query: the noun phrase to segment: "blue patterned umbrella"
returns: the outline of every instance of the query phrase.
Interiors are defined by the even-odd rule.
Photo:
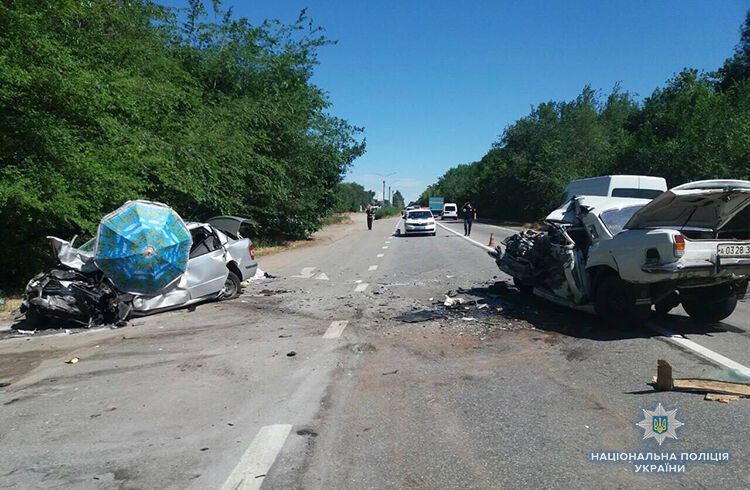
[[[102,218],[98,227],[95,264],[110,278],[117,288],[125,292],[138,293],[155,293],[166,287],[181,276],[186,271],[192,239],[186,225],[177,213],[169,207],[160,203],[139,200],[127,202],[118,209]]]

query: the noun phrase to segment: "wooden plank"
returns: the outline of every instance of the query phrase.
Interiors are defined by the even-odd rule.
[[[714,380],[692,379],[675,379],[673,382],[673,389],[681,391],[691,391],[709,393],[717,393],[744,396],[750,397],[750,385],[738,383],[734,383]]]
[[[711,393],[707,393],[705,396],[705,400],[716,401],[723,403],[728,403],[731,401],[737,400],[741,397],[737,395],[731,395]]]

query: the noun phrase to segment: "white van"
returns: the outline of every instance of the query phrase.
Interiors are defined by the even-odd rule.
[[[661,177],[628,175],[609,175],[575,180],[571,181],[566,188],[561,199],[561,204],[565,203],[575,196],[602,196],[647,199],[653,199],[668,189],[665,179]]]
[[[443,209],[442,218],[440,219],[444,220],[447,218],[452,218],[457,221],[458,217],[458,212],[456,203],[445,203]]]

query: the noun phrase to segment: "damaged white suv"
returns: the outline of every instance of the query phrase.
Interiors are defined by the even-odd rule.
[[[505,252],[499,247],[491,253],[501,270],[514,278],[515,285],[524,293],[531,293],[568,307],[595,312],[609,322],[621,326],[637,324],[647,318],[653,304],[658,314],[665,314],[680,304],[690,316],[699,321],[716,322],[729,316],[746,293],[750,271],[750,182],[735,180],[710,180],[689,183],[671,189],[652,200],[588,196],[575,197],[547,217],[547,232],[527,230],[504,240]]]

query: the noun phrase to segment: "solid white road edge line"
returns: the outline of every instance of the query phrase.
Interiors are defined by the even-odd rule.
[[[494,249],[474,240],[469,237],[463,235],[458,232],[451,229],[441,224],[436,222],[437,225],[446,230],[457,235],[458,236],[467,240],[468,241],[481,248],[488,251],[494,251]]]
[[[741,373],[742,375],[750,377],[750,368],[749,368],[726,357],[680,335],[676,334],[665,328],[658,325],[652,321],[648,321],[646,324],[647,327],[659,333],[668,341],[691,350],[700,356],[710,361]]]
[[[368,267],[368,271],[373,271],[377,270],[378,266],[376,265],[372,265]]]
[[[691,350],[702,357],[722,366],[735,370],[746,376],[750,376],[750,368],[736,362],[701,345],[671,331],[652,322],[647,322],[647,327],[664,336],[666,340]],[[435,223],[450,232],[451,232],[484,249],[490,251],[494,250],[441,224]]]
[[[263,482],[266,474],[270,469],[274,462],[292,428],[291,424],[277,424],[262,427],[250,444],[233,471],[222,486],[222,490],[231,490],[240,489],[244,490],[259,489]]]
[[[368,287],[368,283],[359,283],[361,284],[357,284],[354,291],[357,292],[363,292]]]
[[[338,321],[333,321],[328,328],[322,337],[326,339],[336,338],[340,337],[348,323],[348,321],[344,320]]]

